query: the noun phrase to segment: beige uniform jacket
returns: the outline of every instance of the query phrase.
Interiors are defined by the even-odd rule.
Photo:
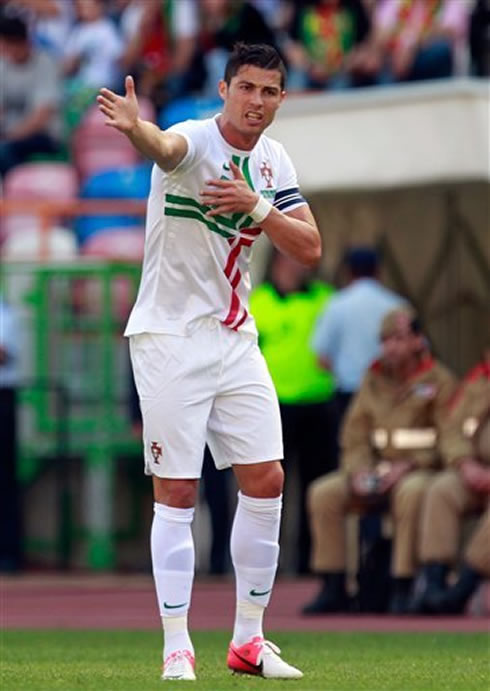
[[[474,368],[466,377],[452,402],[449,414],[441,436],[441,453],[447,465],[452,467],[457,466],[460,460],[465,457],[476,457],[480,462],[490,465],[490,364],[482,363]]]
[[[452,374],[441,364],[428,356],[421,363],[417,371],[405,382],[401,383],[384,373],[381,361],[376,361],[367,372],[360,389],[347,412],[341,434],[342,458],[342,469],[347,473],[373,469],[380,460],[392,461],[403,460],[411,461],[418,467],[427,469],[437,467],[441,457],[438,447],[440,431],[447,413],[448,403],[455,390],[456,382]]]

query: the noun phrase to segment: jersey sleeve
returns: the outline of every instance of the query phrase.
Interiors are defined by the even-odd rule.
[[[289,212],[307,203],[303,196],[301,195],[298,184],[296,171],[290,158],[286,151],[281,146],[281,152],[279,178],[276,192],[273,203],[275,208],[284,213]]]
[[[203,159],[206,153],[208,146],[208,140],[207,131],[203,125],[203,121],[191,120],[187,120],[171,126],[167,131],[176,133],[182,135],[186,140],[188,148],[185,156],[176,168],[172,172],[171,174],[187,172]]]

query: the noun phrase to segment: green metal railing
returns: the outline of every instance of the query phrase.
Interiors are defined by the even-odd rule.
[[[84,542],[87,565],[94,569],[112,568],[115,563],[115,533],[113,517],[114,476],[116,460],[122,455],[141,454],[141,443],[132,435],[128,409],[129,363],[126,340],[122,336],[125,322],[136,293],[140,275],[140,267],[130,263],[94,261],[69,264],[9,264],[2,267],[3,279],[8,299],[21,311],[26,349],[28,353],[20,399],[22,412],[28,411],[29,425],[21,425],[19,473],[24,483],[32,482],[47,457],[56,459],[58,492],[58,535],[55,542],[59,565],[68,565],[70,553],[70,500],[66,476],[70,461],[74,457],[82,459],[83,524],[76,529]]]

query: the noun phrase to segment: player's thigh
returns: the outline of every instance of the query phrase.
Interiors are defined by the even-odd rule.
[[[206,433],[206,426],[214,395],[213,378],[207,370],[204,362],[199,361],[199,349],[191,338],[162,334],[142,334],[131,338],[130,349],[135,381],[139,396],[143,425],[145,472],[159,477],[170,478],[199,478],[201,474]]]
[[[242,338],[238,339],[227,363],[222,385],[213,404],[208,424],[208,443],[218,468],[279,460],[283,458],[281,418],[276,392],[263,357],[255,343]]]

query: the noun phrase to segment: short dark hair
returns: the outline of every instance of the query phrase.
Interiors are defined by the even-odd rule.
[[[234,44],[233,50],[230,54],[225,69],[224,78],[225,82],[229,85],[232,79],[238,72],[241,67],[245,65],[251,65],[268,70],[279,70],[281,77],[280,83],[282,89],[284,89],[286,80],[286,67],[281,57],[278,52],[272,45],[264,44],[248,44],[243,42],[239,42]]]
[[[370,247],[355,247],[350,249],[346,252],[344,260],[354,278],[368,277],[372,277],[376,275],[379,264],[379,257],[377,251]]]
[[[8,41],[17,42],[26,41],[28,37],[27,23],[19,16],[8,16],[3,11],[0,15],[0,37]]]

